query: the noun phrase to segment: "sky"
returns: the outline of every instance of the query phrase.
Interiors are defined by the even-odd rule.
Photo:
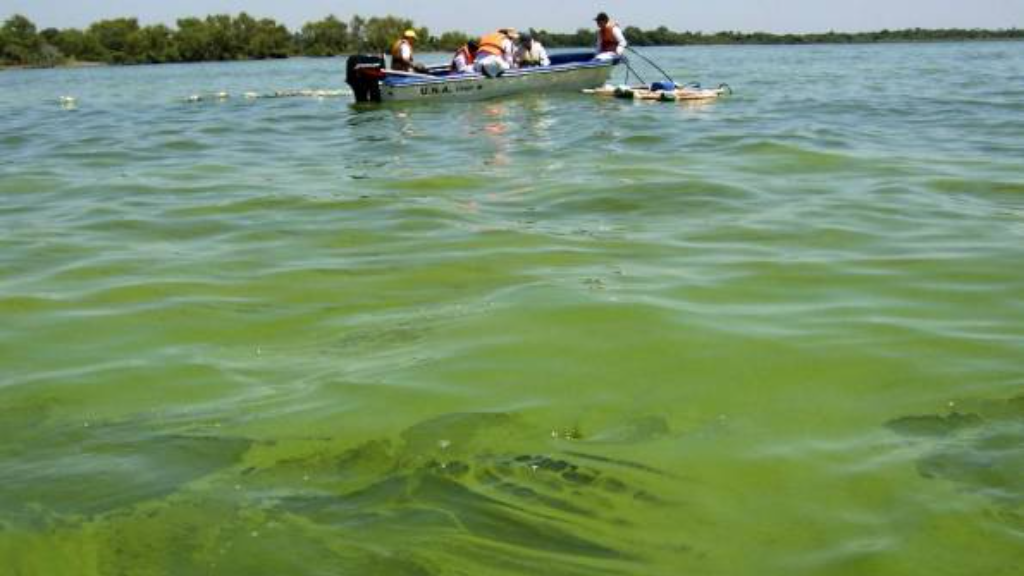
[[[84,27],[98,19],[135,15],[144,24],[162,23],[173,24],[178,17],[245,11],[254,16],[274,18],[294,29],[307,22],[333,14],[346,20],[354,14],[367,16],[393,14],[411,18],[435,32],[459,30],[475,33],[506,26],[564,31],[591,26],[594,15],[604,9],[623,24],[651,28],[664,25],[674,30],[712,31],[725,30],[783,32],[858,31],[905,28],[1024,28],[1024,0],[706,0],[702,2],[683,0],[520,0],[500,3],[469,0],[200,0],[0,0],[0,19],[20,12],[35,22],[38,27]]]

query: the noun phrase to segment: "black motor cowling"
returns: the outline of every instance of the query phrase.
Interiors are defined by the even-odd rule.
[[[347,59],[346,74],[346,81],[355,93],[356,102],[381,102],[380,81],[384,76],[384,71],[386,64],[384,58],[380,56],[366,55],[353,55]]]

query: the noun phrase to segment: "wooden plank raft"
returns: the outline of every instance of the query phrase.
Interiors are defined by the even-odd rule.
[[[618,86],[606,85],[596,89],[587,89],[582,91],[586,94],[627,99],[672,102],[686,102],[714,100],[726,94],[731,94],[732,90],[728,85],[723,84],[716,88],[680,87],[673,90],[654,90],[646,86]]]

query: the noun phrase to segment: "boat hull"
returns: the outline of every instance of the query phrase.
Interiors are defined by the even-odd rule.
[[[535,93],[561,91],[575,91],[602,86],[611,76],[615,62],[592,62],[513,70],[508,71],[495,79],[477,74],[452,75],[441,77],[430,77],[425,75],[388,77],[381,81],[381,99],[385,102],[442,101],[467,101],[482,100],[524,93]]]

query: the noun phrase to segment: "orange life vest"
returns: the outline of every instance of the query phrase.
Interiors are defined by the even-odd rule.
[[[619,43],[614,34],[614,30],[618,25],[613,21],[609,21],[606,25],[599,30],[600,44],[600,52],[613,52],[617,51]]]
[[[468,46],[464,45],[456,51],[452,61],[451,68],[452,72],[457,70],[455,62],[461,54],[463,56],[466,64],[471,66],[475,61],[475,55],[469,50]]]
[[[411,54],[413,45],[403,38],[398,40],[393,44],[391,52],[392,58],[392,64],[391,68],[394,70],[407,72],[412,70],[412,64],[411,59],[408,61],[403,57],[402,52],[403,45],[409,44]]]
[[[507,36],[499,32],[496,32],[482,36],[479,42],[478,54],[481,52],[492,55],[503,57],[505,54],[504,46]]]

